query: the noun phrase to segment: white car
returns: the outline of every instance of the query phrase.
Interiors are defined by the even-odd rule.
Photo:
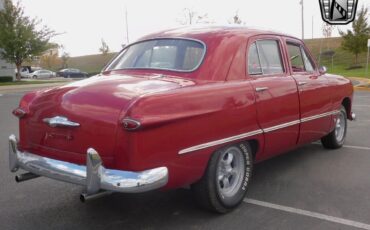
[[[50,78],[55,77],[55,73],[51,71],[47,70],[37,70],[33,72],[28,74],[28,77],[31,78],[37,79],[38,78]]]

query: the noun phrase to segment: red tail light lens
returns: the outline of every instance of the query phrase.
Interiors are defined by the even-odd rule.
[[[136,130],[139,128],[140,128],[141,124],[140,122],[131,118],[124,118],[122,122],[124,129],[131,131]]]
[[[13,115],[19,118],[21,118],[25,116],[26,114],[26,112],[21,108],[17,108],[12,111]]]

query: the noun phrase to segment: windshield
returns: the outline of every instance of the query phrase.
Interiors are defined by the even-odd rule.
[[[194,40],[178,39],[157,39],[140,42],[132,45],[125,49],[112,63],[106,70],[129,69],[160,69],[187,72],[197,69],[201,62],[205,53],[205,47],[203,43]]]

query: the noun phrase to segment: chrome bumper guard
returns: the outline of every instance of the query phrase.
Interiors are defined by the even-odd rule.
[[[86,187],[86,194],[95,194],[102,190],[127,193],[135,193],[144,192],[160,188],[167,184],[168,180],[168,169],[165,167],[156,168],[139,172],[124,171],[107,169],[102,165],[102,161],[97,151],[91,148],[87,149],[87,160],[86,166],[80,165],[39,156],[28,152],[20,152],[17,147],[18,143],[17,139],[13,134],[9,138],[9,164],[11,172],[15,172],[20,168],[34,174],[51,178],[57,180],[84,186]]]

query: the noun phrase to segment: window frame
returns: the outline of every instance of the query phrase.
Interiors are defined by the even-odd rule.
[[[207,53],[207,47],[206,43],[198,39],[182,37],[160,37],[158,38],[153,38],[141,40],[130,44],[125,47],[103,68],[102,72],[108,71],[127,70],[153,70],[166,71],[170,71],[184,73],[190,73],[195,71],[199,69],[199,68],[203,63]],[[198,64],[193,69],[189,70],[183,70],[167,68],[144,68],[146,67],[138,68],[132,68],[114,69],[110,69],[116,62],[118,60],[122,57],[127,50],[129,48],[134,45],[139,44],[145,42],[155,41],[156,40],[181,40],[197,42],[203,46],[203,53]]]
[[[285,61],[285,56],[283,51],[284,49],[283,44],[279,36],[259,36],[256,38],[252,38],[248,43],[246,54],[246,64],[245,62],[246,68],[246,75],[250,77],[257,78],[267,77],[276,76],[286,76],[287,72],[287,67]],[[267,74],[263,73],[263,69],[261,65],[261,68],[262,74],[250,74],[249,71],[249,53],[250,49],[253,44],[257,44],[256,45],[259,62],[261,63],[258,44],[257,43],[260,41],[275,41],[277,44],[278,49],[281,63],[283,71],[282,73],[275,73]]]

